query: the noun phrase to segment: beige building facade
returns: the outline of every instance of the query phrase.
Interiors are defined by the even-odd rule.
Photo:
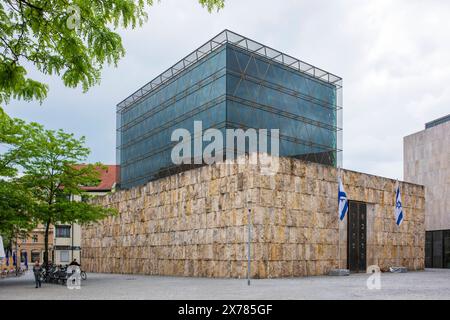
[[[81,241],[81,236],[82,230],[81,225],[75,223],[71,224],[58,224],[55,226],[54,247],[53,258],[54,263],[64,265],[69,263],[75,259],[81,264],[81,252],[82,248]],[[85,193],[83,196],[73,195],[71,200],[79,202],[82,201],[86,201],[90,198],[98,196],[103,196],[115,190],[115,186],[117,182],[118,169],[118,165],[107,165],[105,168],[99,169],[100,177],[100,183],[96,186],[87,186],[83,187]]]
[[[54,252],[53,254],[54,258],[53,261],[55,264],[62,265],[68,264],[75,259],[80,262],[81,256],[81,226],[78,224],[57,224],[54,228],[55,232],[53,248]]]
[[[117,208],[119,215],[85,227],[82,233],[82,259],[86,271],[96,272],[183,276],[241,278],[247,274],[247,258],[248,226],[251,231],[251,277],[258,278],[295,277],[327,274],[331,269],[348,267],[353,271],[365,272],[368,266],[378,265],[383,271],[394,265],[402,265],[411,270],[422,270],[424,266],[425,222],[425,195],[423,186],[400,182],[405,218],[400,227],[395,225],[394,211],[395,187],[396,181],[346,170],[341,171],[342,180],[350,202],[350,211],[343,222],[338,222],[337,180],[339,171],[334,167],[281,157],[279,169],[274,175],[263,174],[260,167],[248,164],[225,163],[202,167],[153,181],[143,186],[96,198],[95,202],[105,206]],[[250,208],[250,225],[247,217]]]
[[[44,258],[45,246],[45,225],[39,225],[25,236],[21,237],[17,239],[17,247],[15,241],[12,245],[12,250],[15,252],[17,248],[18,253],[17,255],[19,264],[25,265],[25,260],[28,265],[33,263],[38,260],[42,263]],[[52,259],[54,231],[53,226],[50,226],[49,233],[49,259]]]
[[[447,121],[411,135],[404,138],[404,180],[410,182],[422,184],[426,187],[426,227],[427,231],[450,229],[450,127],[450,114]]]
[[[404,138],[404,180],[409,182],[421,184],[425,186],[425,195],[426,199],[425,212],[425,225],[427,233],[427,255],[427,267],[450,268],[450,115],[448,115],[426,124],[426,129],[408,136]]]

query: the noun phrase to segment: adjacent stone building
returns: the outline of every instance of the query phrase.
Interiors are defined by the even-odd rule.
[[[427,245],[426,246],[426,266],[430,268],[450,268],[450,114],[434,121],[427,123],[424,130],[408,136],[404,138],[404,180],[425,185],[427,202],[425,207],[426,217],[425,221]]]
[[[402,265],[411,270],[424,269],[425,222],[424,209],[425,203],[423,186],[400,182],[405,218],[400,228],[396,226],[394,216],[395,180],[344,170],[340,172],[350,203],[350,211],[343,223],[338,223],[337,178],[338,168],[289,158],[280,158],[280,169],[273,176],[263,175],[259,167],[248,164],[224,163],[201,167],[150,182],[143,186],[117,192],[93,200],[103,205],[118,208],[119,214],[102,222],[85,227],[83,231],[82,250],[83,267],[90,272],[96,272],[205,277],[246,277],[247,267],[247,212],[251,208],[251,276],[256,278],[294,277],[326,274],[333,268],[348,266],[351,270],[364,271],[366,266],[378,265],[384,270],[393,265]],[[357,266],[346,258],[357,255]],[[353,226],[358,219],[357,229],[348,228],[348,221]],[[341,253],[338,248],[340,234]]]

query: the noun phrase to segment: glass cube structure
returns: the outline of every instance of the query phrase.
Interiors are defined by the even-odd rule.
[[[177,63],[117,105],[117,162],[120,166],[120,188],[128,188],[193,167],[195,165],[175,165],[171,158],[172,147],[179,142],[171,142],[172,131],[182,128],[194,133],[194,121],[202,121],[202,129],[215,128],[225,133],[225,129],[279,129],[279,155],[340,167],[342,159],[342,82],[341,78],[283,53],[225,29],[215,37]]]

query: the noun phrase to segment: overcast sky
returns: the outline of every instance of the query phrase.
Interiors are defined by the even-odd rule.
[[[117,68],[109,67],[104,70],[101,83],[84,95],[80,89],[66,89],[58,78],[37,77],[50,85],[50,94],[43,104],[19,102],[13,102],[5,108],[9,114],[30,121],[37,121],[52,129],[62,128],[79,136],[85,135],[92,152],[89,161],[100,161],[108,164],[115,163],[115,116],[116,104],[177,61],[226,28],[265,44],[338,75],[344,79],[344,168],[394,178],[402,178],[403,137],[423,129],[426,122],[450,113],[450,0],[318,0],[300,1],[226,0],[225,10],[210,14],[194,0],[162,0],[149,10],[149,21],[140,29],[120,32],[127,52]]]

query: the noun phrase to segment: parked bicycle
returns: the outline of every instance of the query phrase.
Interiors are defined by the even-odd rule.
[[[61,266],[63,265],[57,265],[50,263],[43,268],[41,275],[42,282],[61,284],[66,285],[67,281],[73,274],[75,270],[68,272],[69,265]],[[80,269],[80,276],[82,280],[86,280],[87,276],[86,272]]]

